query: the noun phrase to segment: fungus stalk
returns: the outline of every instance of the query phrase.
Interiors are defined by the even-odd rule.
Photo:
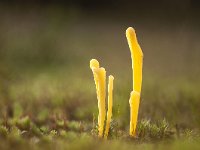
[[[96,59],[92,59],[90,62],[90,67],[92,70],[96,87],[97,98],[98,102],[98,108],[99,112],[98,119],[98,131],[99,137],[103,137],[104,129],[104,125],[106,114],[106,107],[105,103],[106,91],[106,72],[104,68],[99,68],[99,63]],[[110,124],[110,122],[112,114],[112,99],[113,81],[114,77],[113,76],[109,76],[109,84],[108,89],[109,93],[108,104],[109,102],[107,117],[107,124],[109,124]],[[108,130],[107,127],[105,133],[108,133],[109,127],[108,125],[106,125],[106,127],[108,126]],[[107,134],[106,135],[107,137]]]
[[[107,117],[106,124],[105,135],[104,136],[106,140],[108,135],[108,134],[110,126],[110,125],[112,114],[113,99],[113,82],[114,78],[111,74],[109,77],[108,90],[108,104]]]
[[[135,136],[136,134],[136,130],[138,114],[139,109],[140,97],[142,82],[142,73],[143,57],[143,53],[138,43],[135,31],[133,28],[129,27],[126,31],[126,35],[128,43],[130,49],[132,62],[133,78],[133,91],[131,92],[129,101],[130,107],[130,136]]]
[[[104,68],[99,68],[99,62],[97,60],[93,59],[90,62],[90,67],[92,70],[94,76],[94,80],[96,85],[96,90],[98,102],[98,108],[99,112],[98,119],[98,125],[99,137],[101,137],[103,136],[104,124],[106,114],[105,105],[105,91],[106,89],[105,84],[106,76],[106,72]]]

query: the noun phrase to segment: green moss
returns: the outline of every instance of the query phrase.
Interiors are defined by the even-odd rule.
[[[5,137],[6,137],[8,133],[8,129],[4,126],[0,126],[0,136]]]
[[[67,128],[68,126],[69,130],[77,131],[81,131],[82,128],[81,123],[82,122],[75,121],[71,121],[67,123]]]
[[[24,117],[20,119],[18,119],[16,123],[17,127],[21,129],[22,130],[29,130],[30,128],[31,123],[29,117],[27,116],[25,117]]]

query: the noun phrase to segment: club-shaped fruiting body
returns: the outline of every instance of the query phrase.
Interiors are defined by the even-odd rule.
[[[139,108],[140,98],[140,93],[136,92],[137,91],[132,91],[130,95],[129,103],[130,105],[130,134],[131,136],[135,136],[136,134],[136,130],[138,115]]]
[[[130,49],[132,62],[133,78],[133,90],[131,93],[129,101],[130,105],[130,134],[131,136],[135,136],[136,132],[136,128],[138,115],[139,107],[140,97],[142,82],[142,75],[143,57],[143,53],[138,43],[135,31],[132,27],[129,27],[126,31],[126,35],[128,43]]]
[[[107,116],[106,125],[105,132],[104,136],[106,140],[107,138],[110,126],[111,119],[112,115],[113,98],[113,82],[114,78],[111,74],[109,77],[108,90],[108,105]]]
[[[104,125],[106,114],[105,98],[106,96],[106,72],[104,68],[100,67],[99,68],[99,63],[96,59],[92,59],[90,62],[90,67],[92,70],[94,77],[95,84],[96,86],[96,90],[98,102],[99,115],[98,116],[98,127],[99,137],[103,137],[104,129]],[[105,137],[107,137],[112,114],[112,100],[113,82],[114,78],[113,76],[109,76],[108,93],[109,93],[108,100],[108,108],[107,117],[105,133]]]
[[[140,97],[142,82],[142,75],[143,57],[143,53],[138,43],[135,31],[132,27],[129,27],[126,31],[126,35],[131,54],[132,63],[133,77],[133,89],[130,95],[129,103],[130,105],[130,136],[135,136],[136,134],[136,128],[137,124],[139,107],[140,101]],[[105,96],[107,95],[105,94],[106,88],[106,73],[105,69],[101,67],[100,69],[99,64],[99,63],[96,59],[92,59],[90,62],[90,67],[92,70],[96,87],[96,90],[98,102],[99,115],[98,116],[98,125],[99,137],[102,137],[107,138],[110,126],[111,119],[112,115],[113,97],[113,83],[114,77],[110,75],[109,77],[108,92],[108,104],[107,119],[104,118],[106,117]],[[104,128],[104,123],[105,121],[106,120],[105,131]]]

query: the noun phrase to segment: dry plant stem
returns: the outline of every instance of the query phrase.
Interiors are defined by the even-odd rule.
[[[108,90],[108,105],[107,116],[106,125],[104,137],[106,140],[107,138],[110,126],[111,119],[112,115],[113,98],[113,82],[114,78],[111,74],[109,77]]]
[[[126,31],[126,35],[128,42],[129,47],[131,52],[132,65],[133,75],[133,91],[131,92],[130,103],[130,113],[131,111],[130,120],[130,134],[131,136],[135,136],[135,131],[137,123],[138,112],[139,108],[140,95],[142,83],[142,73],[143,57],[143,53],[138,43],[135,31],[133,28],[129,27]]]

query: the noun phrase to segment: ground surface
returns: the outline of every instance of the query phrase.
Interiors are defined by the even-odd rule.
[[[21,12],[14,10],[1,9],[0,38],[0,149],[40,149],[73,149],[103,149],[107,148],[114,149],[137,149],[141,150],[148,149],[200,149],[200,143],[200,76],[199,67],[200,61],[199,30],[187,18],[176,22],[165,24],[173,20],[167,21],[161,18],[145,19],[141,20],[136,17],[123,19],[123,16],[110,20],[108,15],[106,19],[97,13],[95,18],[78,10],[57,10],[53,13],[49,9],[34,11]],[[125,36],[125,31],[128,26],[134,26],[138,35],[139,41],[144,52],[144,72],[141,103],[136,138],[128,137],[129,119],[129,106],[128,101],[131,88],[131,63],[129,51]],[[111,74],[115,77],[114,86],[114,97],[113,118],[108,141],[98,139],[96,127],[98,110],[92,73],[89,67],[90,58],[97,58],[107,71],[107,75]]]

